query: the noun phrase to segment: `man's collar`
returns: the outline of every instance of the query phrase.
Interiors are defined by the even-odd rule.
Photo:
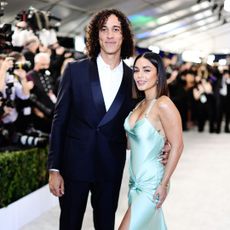
[[[112,69],[109,67],[111,66],[106,63],[105,62],[102,57],[100,53],[97,58],[97,62],[98,66],[100,66],[104,68],[107,68]],[[123,68],[123,63],[121,59],[119,65],[118,65],[112,70],[115,70]]]

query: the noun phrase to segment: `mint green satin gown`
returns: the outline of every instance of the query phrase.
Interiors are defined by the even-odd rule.
[[[129,171],[130,171],[129,190],[128,198],[131,209],[131,215],[129,227],[129,230],[167,230],[162,210],[156,208],[156,201],[154,201],[153,196],[162,179],[164,172],[164,167],[160,161],[159,157],[164,146],[165,139],[153,126],[148,119],[148,114],[152,107],[155,101],[154,99],[150,105],[144,117],[136,122],[135,127],[130,127],[129,118],[132,112],[128,116],[125,121],[124,126],[127,133],[131,149]]]

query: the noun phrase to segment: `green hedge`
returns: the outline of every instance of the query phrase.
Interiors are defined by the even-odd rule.
[[[23,150],[12,152],[0,152],[0,208],[4,207],[13,202],[39,188],[46,184],[48,175],[46,167],[47,157],[47,148],[34,148],[32,149]]]

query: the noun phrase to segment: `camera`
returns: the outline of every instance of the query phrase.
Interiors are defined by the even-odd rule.
[[[11,41],[11,36],[13,32],[11,29],[11,24],[3,24],[1,25],[0,26],[0,39],[6,41]]]
[[[12,67],[13,71],[15,69],[22,69],[26,71],[28,71],[30,69],[31,63],[30,61],[24,61],[22,62],[14,62],[13,65],[13,69]]]
[[[0,25],[0,48],[3,49],[10,49],[12,48],[11,41],[11,37],[13,33],[13,32],[11,28],[11,24],[4,24]]]
[[[6,98],[4,102],[4,106],[10,107],[13,108],[15,107],[15,103],[14,100],[12,100],[10,96],[11,96],[12,92],[12,87],[13,89],[14,84],[13,82],[10,82],[6,83],[6,85],[7,86],[5,90],[6,96]]]
[[[10,74],[13,74],[14,70],[17,69],[22,69],[26,71],[29,71],[30,70],[31,62],[29,61],[17,62],[13,61],[13,67],[8,70],[9,75]]]
[[[19,144],[23,146],[27,146],[34,147],[34,146],[39,147],[45,147],[48,143],[48,137],[46,136],[40,136],[28,134],[16,133],[13,135],[12,142],[12,143],[17,144]]]
[[[24,10],[17,14],[16,19],[19,20],[23,21],[25,19],[29,26],[34,32],[39,31],[43,29],[47,29],[48,30],[53,28],[53,29],[57,30],[60,25],[60,23],[61,19],[53,15],[48,11],[43,11],[35,9],[37,8],[31,7],[27,10],[28,11]],[[51,23],[51,20],[58,22],[54,24],[52,23]]]

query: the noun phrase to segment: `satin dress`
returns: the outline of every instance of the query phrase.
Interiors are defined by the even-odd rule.
[[[156,100],[152,101],[143,118],[137,121],[133,128],[131,127],[129,121],[132,111],[128,116],[125,121],[124,125],[130,144],[131,151],[130,156],[129,172],[130,172],[129,186],[128,201],[131,208],[131,215],[129,227],[129,230],[167,230],[162,210],[156,208],[157,200],[153,200],[153,196],[162,179],[164,172],[164,166],[160,161],[159,157],[164,146],[165,140],[164,136],[159,133],[150,122],[148,119],[148,114]]]

